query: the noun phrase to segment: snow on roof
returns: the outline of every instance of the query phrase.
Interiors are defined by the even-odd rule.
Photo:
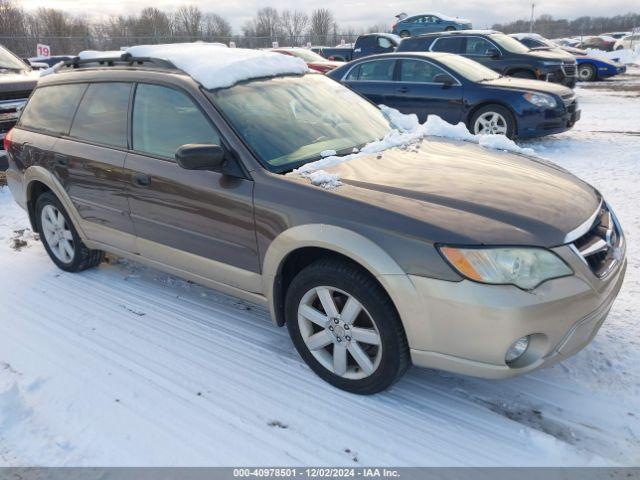
[[[82,59],[118,58],[124,53],[128,53],[134,57],[150,57],[169,61],[186,73],[207,89],[214,89],[228,87],[245,80],[291,74],[303,74],[309,71],[305,62],[296,57],[282,55],[274,52],[234,48],[221,48],[221,44],[198,42],[194,43],[184,43],[134,46],[121,51],[100,52],[92,51],[84,51],[78,56]]]
[[[468,19],[453,17],[437,12],[425,12],[427,13],[422,13],[414,15],[411,15],[411,18],[418,16],[423,16],[432,15],[437,17],[443,20],[448,21],[466,23],[471,23]]]

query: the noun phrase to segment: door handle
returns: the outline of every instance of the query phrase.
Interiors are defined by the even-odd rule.
[[[399,92],[397,93],[406,93],[410,90],[409,89],[408,87],[399,87],[397,91]]]
[[[55,165],[63,167],[67,167],[69,163],[69,157],[66,155],[57,153],[54,156]]]
[[[151,182],[151,180],[149,176],[145,174],[141,173],[137,173],[133,175],[133,183],[138,186],[145,187],[149,186]]]

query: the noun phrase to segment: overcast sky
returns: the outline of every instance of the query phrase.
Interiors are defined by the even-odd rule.
[[[416,1],[370,0],[192,0],[99,0],[19,0],[26,9],[33,9],[43,6],[62,9],[71,13],[99,17],[114,14],[136,13],[146,6],[154,6],[168,12],[173,11],[178,5],[185,3],[198,5],[203,11],[215,12],[228,19],[237,33],[243,24],[258,9],[267,6],[283,9],[298,9],[310,12],[318,6],[331,8],[341,26],[365,27],[379,23],[391,24],[395,14],[402,12],[410,14],[432,11],[470,19],[477,28],[484,28],[496,23],[530,17],[531,1],[515,0],[428,0]],[[572,19],[585,15],[595,16],[600,15],[611,16],[640,10],[638,0],[534,0],[536,5],[536,17],[540,14],[550,14],[555,17]]]

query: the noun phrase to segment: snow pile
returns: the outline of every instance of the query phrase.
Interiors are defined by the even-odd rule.
[[[610,61],[613,60],[626,65],[635,64],[640,65],[640,44],[633,50],[629,49],[617,50],[608,52],[597,49],[587,49],[588,55],[594,57]]]
[[[193,78],[207,89],[225,88],[245,80],[291,74],[304,74],[309,71],[305,62],[299,58],[266,51],[234,48],[229,50],[224,44],[216,43],[194,42],[196,43],[184,43],[134,46],[118,51],[97,51],[89,50],[80,52],[79,56],[81,60],[118,58],[127,53],[134,57],[148,57],[157,58],[169,61]]]
[[[381,111],[389,120],[393,128],[383,139],[376,140],[366,145],[360,150],[348,155],[340,156],[335,155],[326,156],[321,153],[322,159],[304,165],[288,174],[301,176],[310,180],[312,184],[329,189],[341,185],[339,175],[327,173],[325,169],[368,155],[379,153],[391,148],[407,146],[417,142],[426,136],[433,136],[477,143],[486,148],[494,149],[529,155],[536,155],[533,149],[520,147],[507,137],[498,135],[475,135],[469,132],[465,124],[461,122],[454,126],[435,115],[429,115],[425,124],[420,124],[418,118],[415,114],[403,114],[397,110],[380,104]]]
[[[308,177],[312,184],[318,186],[328,189],[334,188],[339,186],[342,184],[337,174],[332,174],[327,172],[323,170],[317,170],[310,173]]]

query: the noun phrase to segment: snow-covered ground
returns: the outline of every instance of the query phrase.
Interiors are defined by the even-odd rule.
[[[640,461],[640,245],[640,69],[633,68],[624,78],[578,90],[584,117],[571,132],[521,144],[567,168],[598,187],[614,207],[627,233],[629,265],[626,281],[610,315],[594,342],[579,354],[559,365],[514,380],[488,381],[416,368],[389,391],[372,397],[355,396],[334,389],[317,378],[297,356],[284,329],[274,328],[263,309],[135,264],[115,261],[77,276],[57,270],[29,231],[27,217],[13,202],[7,188],[0,188],[0,465],[339,465],[638,465]]]

